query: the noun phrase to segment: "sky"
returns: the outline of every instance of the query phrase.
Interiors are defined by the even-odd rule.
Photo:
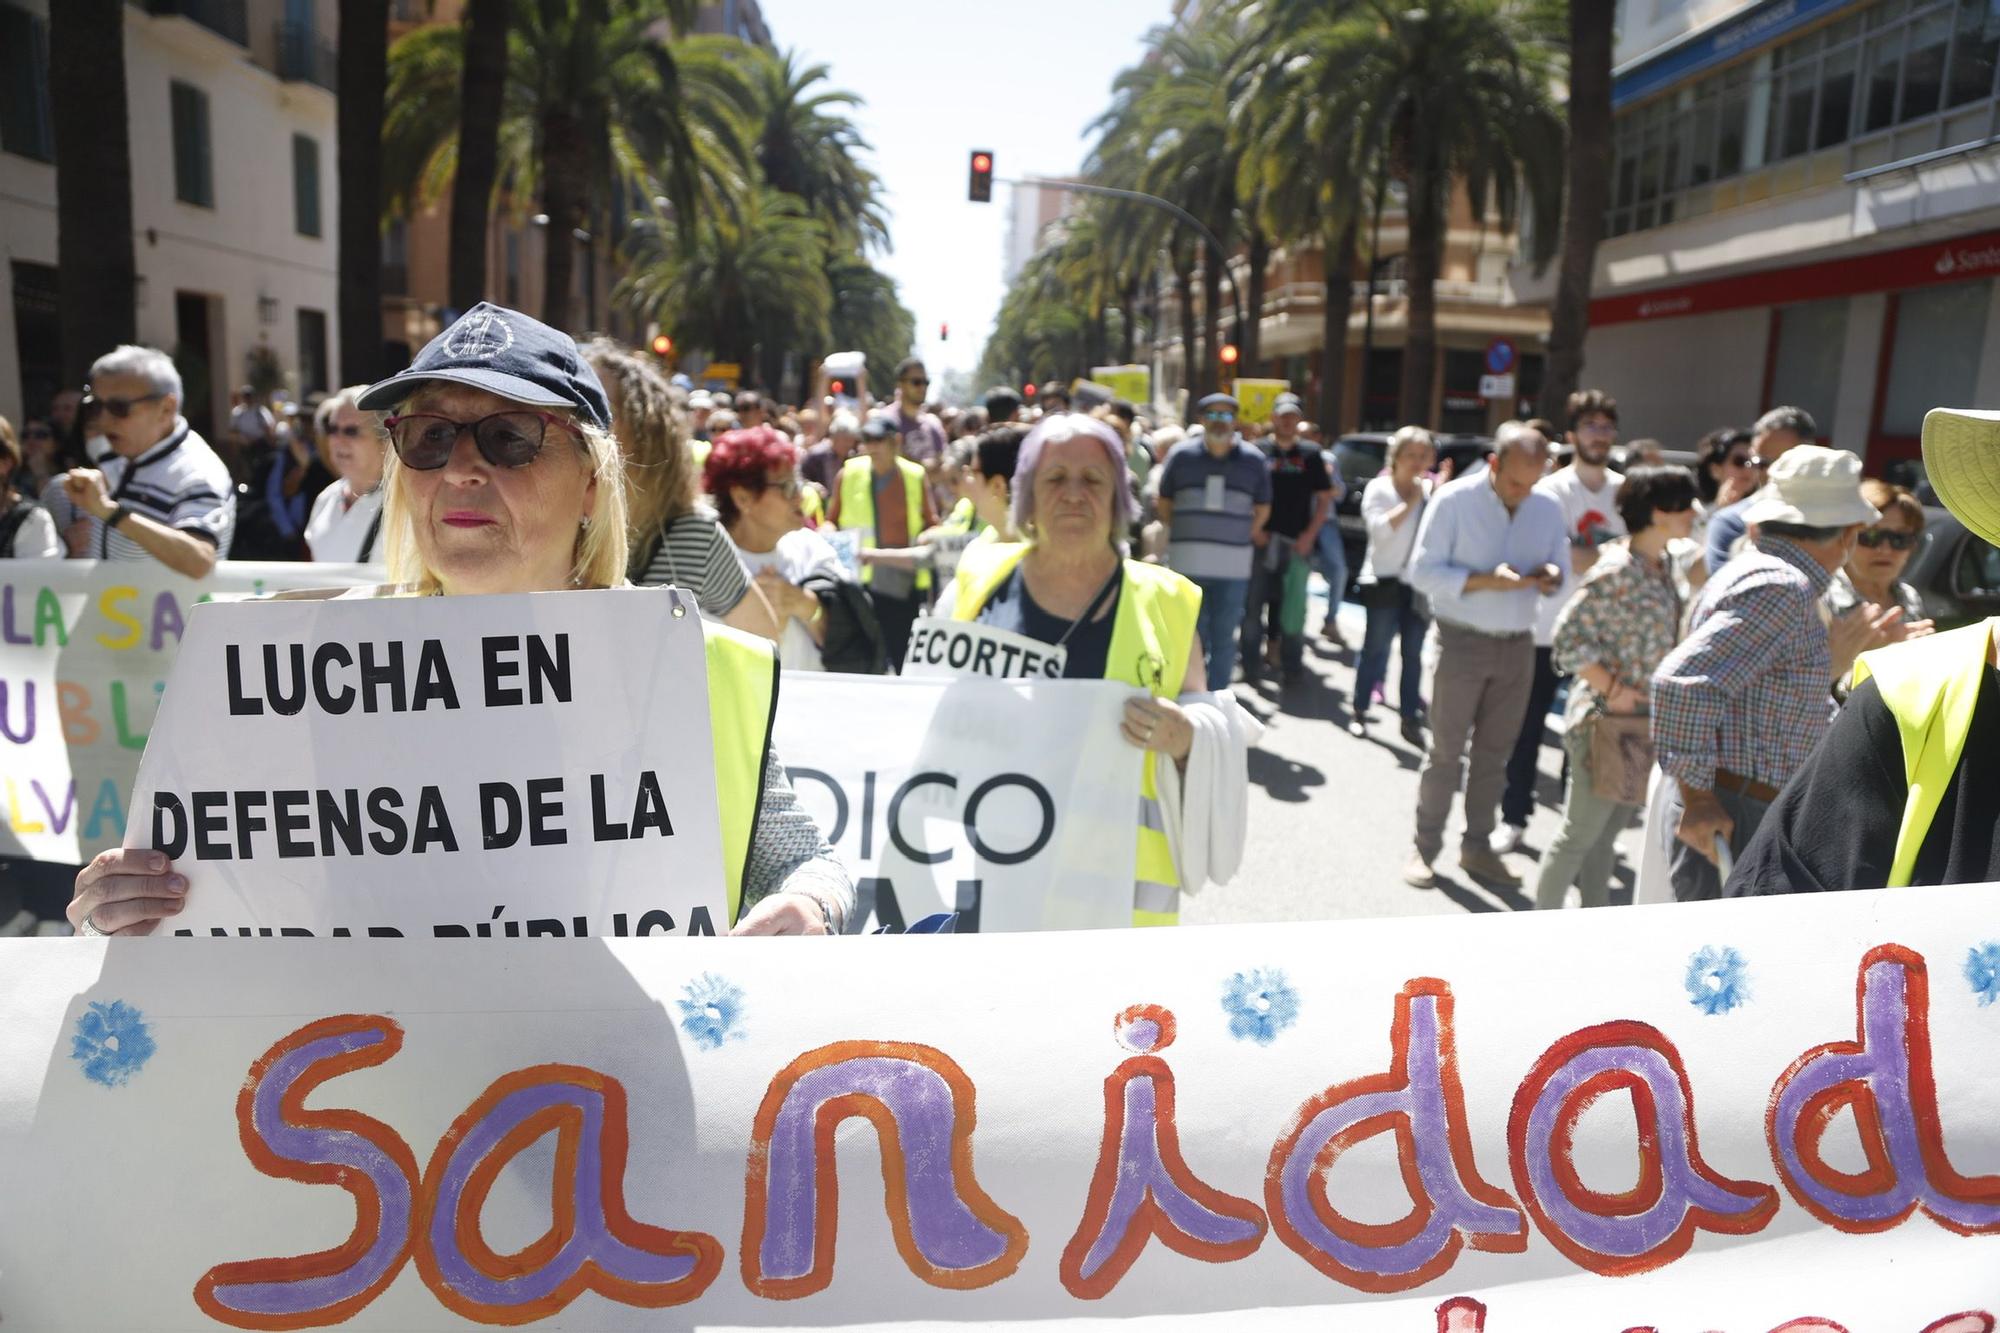
[[[1003,243],[1012,187],[998,183],[988,205],[967,200],[968,157],[973,148],[993,151],[996,177],[1075,174],[1089,149],[1085,128],[1107,107],[1113,76],[1139,57],[1147,29],[1171,19],[1171,0],[937,0],[760,0],[775,45],[830,68],[829,83],[865,99],[850,115],[874,151],[869,161],[884,183],[893,250],[876,262],[898,281],[902,301],[917,315],[918,349],[934,379],[947,369],[973,370],[1003,295]]]

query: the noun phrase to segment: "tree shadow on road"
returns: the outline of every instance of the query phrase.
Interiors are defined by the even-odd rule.
[[[1308,788],[1325,786],[1327,776],[1319,769],[1259,748],[1250,750],[1247,757],[1248,780],[1263,789],[1273,799],[1289,803],[1302,803],[1308,799]]]

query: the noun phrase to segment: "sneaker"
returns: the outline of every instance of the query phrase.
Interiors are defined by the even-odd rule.
[[[1354,715],[1346,725],[1347,732],[1354,737],[1364,739],[1369,736],[1369,717],[1367,713],[1363,712]]]
[[[1402,873],[1405,883],[1415,888],[1434,888],[1436,884],[1436,876],[1430,860],[1423,857],[1421,853],[1413,853]]]
[[[1459,858],[1459,865],[1469,876],[1480,882],[1507,887],[1518,887],[1522,882],[1520,876],[1509,868],[1498,852],[1492,849],[1474,846],[1462,849]]]
[[[1523,849],[1526,830],[1524,826],[1505,822],[1489,841],[1493,852],[1500,855],[1518,853]]]
[[[1427,748],[1428,739],[1421,722],[1414,718],[1406,718],[1401,721],[1400,734],[1405,742],[1420,749]]]

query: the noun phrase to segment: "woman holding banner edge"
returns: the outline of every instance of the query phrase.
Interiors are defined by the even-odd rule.
[[[603,386],[570,337],[517,312],[482,302],[430,343],[407,370],[368,389],[357,404],[366,411],[389,410],[383,533],[387,564],[396,583],[344,595],[427,596],[626,587],[625,477]],[[779,675],[770,643],[702,621],[728,901],[734,934],[838,934],[853,905],[852,883],[809,814],[800,805],[768,741]],[[102,853],[80,872],[67,916],[80,935],[146,935],[179,911],[188,883],[159,851],[128,847]]]
[[[1106,423],[1086,415],[1062,413],[1043,418],[1022,442],[1011,484],[1011,525],[1024,541],[976,543],[966,548],[945,604],[954,620],[977,621],[1066,648],[1065,677],[1117,680],[1139,687],[1151,697],[1128,701],[1120,730],[1128,742],[1146,752],[1142,778],[1133,925],[1176,925],[1182,887],[1229,879],[1239,861],[1247,815],[1246,753],[1262,730],[1226,693],[1206,690],[1206,668],[1195,628],[1202,592],[1190,580],[1166,568],[1125,558],[1124,538],[1136,516],[1122,439]]]

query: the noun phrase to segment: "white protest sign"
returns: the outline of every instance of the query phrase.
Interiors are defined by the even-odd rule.
[[[205,580],[189,579],[148,561],[0,560],[0,855],[76,864],[121,841],[127,821],[127,799],[189,612],[199,602],[237,598],[278,590],[381,582],[379,567],[341,564],[220,562]]]
[[[0,958],[0,1305],[10,1329],[449,1328],[498,1324],[611,1329],[1032,1327],[1374,1333],[1990,1333],[2000,1290],[2000,950],[1992,886],[1760,899],[1601,911],[1013,937],[506,942],[473,951],[422,941],[5,941]]]
[[[190,880],[186,909],[169,923],[176,932],[453,935],[701,933],[727,929],[702,631],[691,597],[670,588],[480,596],[263,601],[201,608],[193,617],[135,786],[128,844],[165,850]]]
[[[860,907],[854,925],[899,927],[941,912],[958,912],[957,930],[1034,930],[1127,926],[1131,920],[1141,755],[1117,730],[1132,687],[1101,681],[1004,682],[971,677],[950,680],[787,672],[780,693],[774,743],[796,792],[856,879]]]
[[[975,622],[929,616],[918,618],[913,625],[903,667],[904,677],[931,678],[975,675],[995,679],[1061,679],[1067,659],[1067,648],[1044,643],[1029,636]]]

